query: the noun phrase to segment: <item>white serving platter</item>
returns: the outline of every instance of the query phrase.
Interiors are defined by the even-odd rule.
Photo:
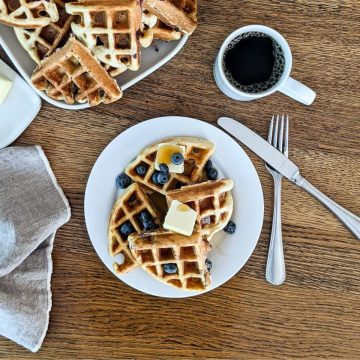
[[[123,91],[132,86],[156,70],[167,62],[179,52],[186,42],[189,37],[184,35],[180,40],[168,42],[160,41],[156,42],[158,48],[157,50],[152,46],[141,51],[141,67],[137,72],[128,71],[116,77],[118,83]],[[76,110],[88,108],[89,104],[75,104],[71,105],[61,101],[54,100],[47,96],[45,92],[35,89],[32,85],[30,78],[32,73],[36,66],[36,64],[31,58],[24,48],[20,44],[12,28],[0,24],[0,44],[23,77],[44,100],[58,107],[71,110]]]

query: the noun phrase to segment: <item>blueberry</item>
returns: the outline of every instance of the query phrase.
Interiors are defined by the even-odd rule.
[[[179,165],[183,163],[184,162],[184,158],[182,154],[180,153],[174,153],[171,158],[172,163],[176,165]]]
[[[169,264],[164,264],[163,267],[164,272],[168,274],[173,274],[177,273],[178,269],[176,264],[172,263],[167,263]]]
[[[126,223],[125,221],[125,223],[121,225],[120,229],[120,233],[123,235],[127,236],[129,235],[135,231],[132,225],[128,220]]]
[[[164,172],[159,172],[157,176],[157,180],[159,184],[164,184],[168,182],[170,177],[169,178],[169,174]]]
[[[116,184],[120,189],[124,189],[128,187],[131,183],[131,179],[130,178],[127,174],[123,173],[116,178]]]
[[[136,167],[136,171],[138,175],[143,176],[145,175],[147,170],[147,166],[142,164],[141,164]]]
[[[139,218],[141,222],[144,222],[146,220],[152,220],[152,218],[150,214],[147,210],[142,211],[139,215]]]
[[[156,226],[152,220],[150,219],[145,219],[143,222],[143,227],[145,231],[148,231],[153,230],[157,227]]]
[[[159,166],[160,171],[165,173],[169,173],[169,169],[168,165],[164,164],[166,163],[161,163]]]
[[[215,168],[211,168],[207,170],[206,173],[209,180],[216,180],[218,176],[218,172]]]
[[[230,234],[234,234],[236,230],[236,225],[233,221],[229,221],[227,225],[225,226],[223,230],[227,233]]]
[[[209,272],[212,268],[212,261],[210,259],[206,259],[205,262],[206,267]]]
[[[208,160],[205,164],[204,169],[206,170],[210,170],[208,169],[212,168],[212,163],[211,159],[208,159]]]
[[[154,184],[158,184],[158,174],[160,173],[159,171],[155,171],[152,176],[152,180]]]
[[[209,225],[211,223],[211,219],[210,216],[206,216],[207,217],[203,217],[201,220],[201,224],[205,225]]]

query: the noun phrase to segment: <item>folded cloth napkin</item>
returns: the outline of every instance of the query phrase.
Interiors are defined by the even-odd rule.
[[[51,306],[51,290],[50,286],[52,270],[52,263],[51,254],[56,230],[70,219],[70,209],[67,199],[58,184],[42,149],[38,146],[30,147],[11,147],[0,150],[0,334],[35,352],[40,348],[47,331]]]

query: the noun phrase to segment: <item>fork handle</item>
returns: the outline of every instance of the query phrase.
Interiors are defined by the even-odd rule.
[[[305,190],[313,196],[318,200],[337,216],[350,231],[360,240],[360,217],[352,213],[335,202],[324,194],[302,176],[298,174],[294,181],[297,185]]]
[[[266,278],[268,282],[274,285],[281,285],[285,280],[286,274],[285,267],[285,263],[283,249],[282,235],[281,214],[281,182],[282,176],[279,174],[274,174],[274,206],[272,226],[268,255],[266,269]]]

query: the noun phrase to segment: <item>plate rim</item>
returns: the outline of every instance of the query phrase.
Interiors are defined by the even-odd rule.
[[[84,219],[88,237],[98,257],[107,270],[110,271],[115,278],[135,290],[147,295],[161,298],[174,299],[188,298],[204,294],[214,290],[223,285],[235,276],[243,267],[247,263],[254,251],[258,243],[263,228],[264,220],[264,213],[265,209],[264,196],[262,184],[256,168],[250,158],[242,147],[229,135],[218,127],[208,122],[190,117],[178,115],[170,115],[168,116],[162,116],[144,120],[127,128],[114,137],[104,148],[100,153],[93,165],[88,177],[84,195]],[[174,120],[179,118],[197,122],[213,128],[217,131],[224,135],[231,141],[238,146],[252,166],[257,179],[258,187],[261,203],[261,209],[259,209],[260,217],[260,223],[253,246],[243,265],[230,276],[226,278],[223,282],[214,288],[201,291],[190,291],[182,290],[184,296],[168,296],[165,294],[155,294],[147,292],[123,280],[112,271],[103,260],[96,248],[90,235],[87,219],[87,205],[89,201],[88,188],[96,166],[101,161],[100,159],[107,150],[118,138],[120,136],[124,135],[135,127],[141,127],[145,123],[162,120]],[[193,135],[187,134],[183,136],[191,136]]]

